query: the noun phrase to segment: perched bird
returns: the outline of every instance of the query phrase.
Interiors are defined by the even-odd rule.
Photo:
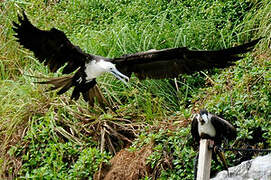
[[[237,134],[235,127],[227,121],[221,118],[216,115],[210,113],[206,110],[204,109],[199,111],[201,112],[195,116],[192,121],[191,130],[192,135],[195,141],[198,142],[202,139],[210,139],[214,141],[214,150],[213,152],[219,156],[226,170],[228,170],[228,167],[225,158],[224,154],[221,150],[220,147],[224,139],[227,142],[236,138]],[[216,156],[213,156],[215,161],[217,161]]]
[[[160,50],[153,50],[132,54],[124,55],[118,58],[110,58],[93,55],[83,52],[79,47],[72,44],[63,32],[54,28],[50,30],[41,30],[31,24],[24,12],[22,16],[18,16],[18,23],[13,22],[13,29],[16,33],[15,36],[20,44],[24,47],[34,52],[35,57],[46,65],[52,72],[56,72],[60,68],[64,66],[62,73],[67,74],[75,72],[74,74],[62,77],[49,79],[41,83],[55,85],[50,89],[60,89],[56,94],[63,94],[72,87],[74,87],[71,98],[77,100],[81,93],[86,101],[93,102],[93,98],[98,94],[96,78],[106,72],[111,73],[124,83],[126,83],[133,72],[140,80],[148,78],[156,79],[176,77],[181,74],[190,74],[207,69],[216,68],[225,68],[233,65],[235,61],[243,58],[240,54],[245,53],[253,49],[259,40],[254,40],[248,43],[239,46],[221,50],[207,51],[202,51],[190,50],[184,47],[164,49]]]
[[[201,139],[213,139],[216,145],[221,145],[221,144],[224,139],[228,140],[232,140],[236,138],[237,133],[235,127],[232,125],[227,121],[221,118],[216,115],[210,113],[206,110],[204,109],[199,111],[201,112],[193,118],[191,129],[191,132],[193,137],[197,142]]]

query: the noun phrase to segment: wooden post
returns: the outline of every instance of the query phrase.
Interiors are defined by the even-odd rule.
[[[212,157],[212,150],[211,148],[213,147],[214,141],[213,141],[209,139],[201,139],[200,141],[198,166],[197,175],[197,180],[209,180],[210,178],[211,161]]]

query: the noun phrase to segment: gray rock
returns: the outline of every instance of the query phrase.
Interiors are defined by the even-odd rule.
[[[242,162],[242,163],[237,166],[229,168],[229,176],[226,170],[218,173],[216,177],[211,179],[212,180],[271,180],[271,154],[264,156],[260,156],[254,159]]]

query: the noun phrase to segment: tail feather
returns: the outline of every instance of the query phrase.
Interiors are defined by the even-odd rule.
[[[83,93],[83,96],[85,100],[88,99],[90,105],[93,106],[95,102],[95,98],[99,104],[104,105],[110,106],[109,102],[106,100],[102,93],[100,89],[96,84],[93,88],[88,91]]]
[[[59,95],[64,93],[72,87],[73,83],[72,84],[73,76],[62,76],[64,77],[51,78],[41,77],[37,77],[35,78],[46,79],[48,80],[46,81],[35,82],[35,83],[42,84],[48,84],[55,85],[48,90],[55,90],[61,88],[62,88],[57,94]]]
[[[73,84],[72,85],[72,80],[68,81],[62,83],[66,83],[63,87],[62,86],[59,87],[62,87],[59,91],[57,93],[58,95],[62,94],[66,92],[71,88]],[[57,86],[54,87],[57,88]]]
[[[73,76],[64,76],[62,77],[53,78],[41,77],[36,77],[34,78],[46,79],[49,81],[45,81],[37,82],[35,83],[44,84],[51,84],[59,88],[60,87],[64,85],[62,84],[66,84],[69,81],[73,82],[72,81]],[[34,77],[33,75],[32,77]]]
[[[75,76],[65,76],[53,78],[30,76],[32,77],[40,79],[45,79],[45,81],[39,81],[34,83],[43,84],[47,84],[54,85],[47,90],[49,91],[59,89],[61,89],[56,93],[59,95],[64,93],[68,91],[71,87],[75,86],[71,96],[71,99],[77,100],[80,96],[80,92],[81,92],[85,101],[88,101],[91,106],[93,106],[95,102],[95,98],[99,104],[102,105],[110,106],[110,105],[103,95],[99,88],[96,84],[96,80],[91,83],[87,83],[83,86],[77,85],[73,82],[73,77]]]

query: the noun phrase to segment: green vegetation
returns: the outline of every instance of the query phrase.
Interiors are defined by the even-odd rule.
[[[196,153],[193,149],[189,126],[192,114],[203,108],[220,115],[234,124],[238,130],[238,138],[234,143],[236,147],[248,147],[271,148],[271,60],[270,42],[271,34],[271,2],[264,0],[195,1],[189,0],[182,1],[108,0],[80,0],[55,2],[51,0],[44,1],[26,0],[14,1],[1,1],[0,6],[0,141],[0,176],[8,177],[56,179],[73,178],[83,179],[88,177],[92,178],[93,174],[100,169],[101,162],[107,165],[114,152],[132,144],[131,149],[137,149],[147,144],[153,143],[153,154],[148,158],[151,168],[163,179],[191,179],[193,175],[193,159]],[[81,99],[77,102],[69,101],[70,93],[59,96],[54,92],[45,92],[47,87],[32,83],[36,80],[26,75],[43,76],[56,76],[36,60],[31,52],[20,47],[13,36],[12,21],[17,21],[17,14],[21,12],[23,7],[32,22],[40,28],[47,29],[55,27],[65,32],[71,41],[88,53],[111,57],[153,49],[185,46],[195,49],[219,49],[241,44],[257,37],[264,37],[253,53],[247,54],[245,58],[232,67],[222,70],[205,71],[191,75],[184,75],[176,79],[178,86],[178,92],[172,80],[148,80],[141,82],[133,76],[128,87],[108,74],[98,79],[105,96],[117,110],[103,109],[97,105],[90,107]],[[228,161],[232,166],[247,158],[251,158],[253,154],[238,154],[227,152]],[[212,170],[216,172],[222,169],[221,166],[213,163]]]

